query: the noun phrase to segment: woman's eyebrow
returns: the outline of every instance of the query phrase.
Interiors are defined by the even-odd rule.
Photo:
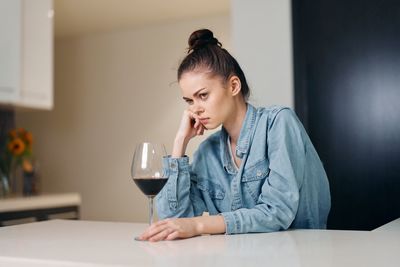
[[[196,91],[193,95],[194,97],[199,94],[202,90],[207,89],[204,87]],[[188,100],[192,100],[192,99],[185,97],[182,98],[187,101]]]

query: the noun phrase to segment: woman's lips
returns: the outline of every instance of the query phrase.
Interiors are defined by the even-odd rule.
[[[204,125],[208,123],[209,119],[210,118],[202,118],[198,120],[200,121],[200,123]]]

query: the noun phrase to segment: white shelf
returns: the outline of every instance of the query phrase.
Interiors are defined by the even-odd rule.
[[[65,193],[63,194],[48,194],[36,196],[26,197],[20,197],[1,199],[0,202],[0,212],[7,212],[22,211],[31,210],[52,208],[70,206],[81,206],[81,196],[77,193]]]
[[[377,232],[375,231],[399,231],[400,233],[400,218],[398,218],[398,219],[388,223],[384,225],[373,230],[373,231]]]

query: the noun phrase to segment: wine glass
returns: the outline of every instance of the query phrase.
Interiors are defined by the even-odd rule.
[[[163,168],[163,159],[166,155],[166,151],[164,145],[161,144],[144,142],[137,145],[134,154],[131,169],[131,174],[132,178],[141,191],[149,198],[149,224],[153,224],[153,198],[159,193],[166,183],[168,179],[166,168]]]

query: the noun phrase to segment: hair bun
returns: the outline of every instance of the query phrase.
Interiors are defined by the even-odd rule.
[[[207,29],[201,29],[192,33],[189,38],[188,43],[189,44],[188,53],[205,47],[209,45],[216,45],[220,47],[223,45],[213,36],[213,32]]]

